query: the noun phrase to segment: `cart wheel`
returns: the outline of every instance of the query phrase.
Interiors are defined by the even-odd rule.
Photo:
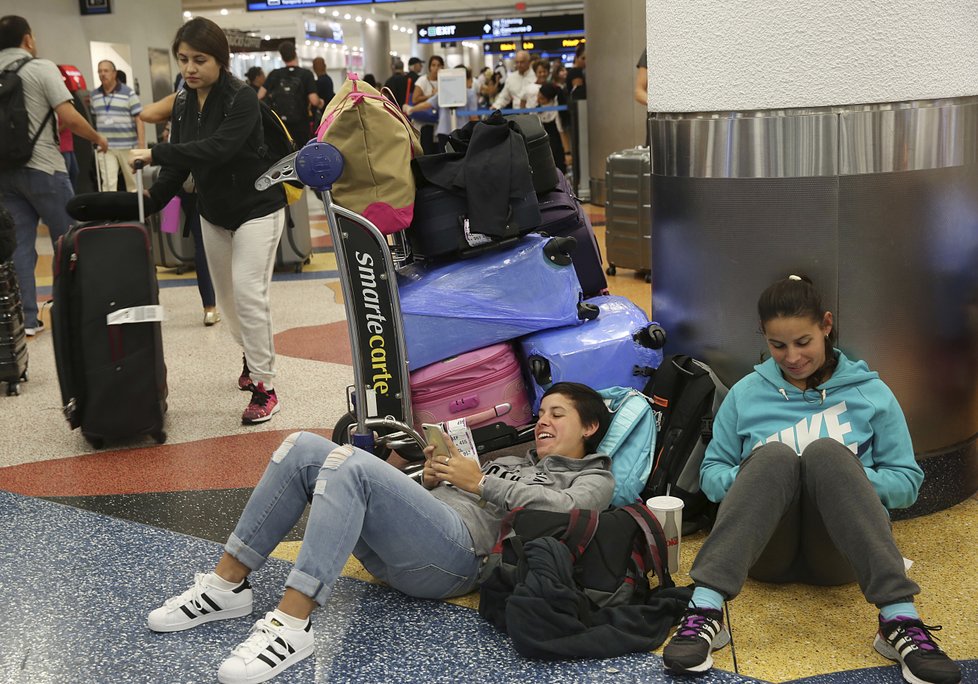
[[[350,443],[349,434],[349,429],[356,421],[355,415],[351,412],[346,412],[337,422],[333,427],[332,436],[332,440],[338,444],[346,444]]]
[[[645,282],[649,284],[653,283],[652,282],[652,276],[651,272],[647,272],[645,275]]]
[[[616,275],[617,270],[615,265],[613,264],[609,264],[609,265],[606,269],[606,274],[612,276]]]
[[[25,368],[25,370],[20,377],[20,382],[28,382],[28,372]]]
[[[165,443],[167,439],[167,433],[162,430],[159,431],[152,434],[153,439],[159,444]]]
[[[296,264],[293,269],[295,273],[302,273],[303,269],[303,262],[299,262],[301,263]]]
[[[176,268],[176,274],[178,275],[182,275],[187,271],[186,267],[185,267],[181,265],[177,267]]]
[[[6,391],[7,396],[17,396],[20,394],[19,390],[19,386],[17,382],[8,382],[7,387],[7,393]]]

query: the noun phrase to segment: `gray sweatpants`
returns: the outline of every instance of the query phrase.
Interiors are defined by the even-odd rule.
[[[868,601],[879,606],[910,600],[921,589],[906,576],[903,559],[892,535],[889,517],[858,459],[845,446],[831,439],[819,439],[805,448],[800,458],[790,447],[776,442],[758,447],[743,463],[734,482],[720,506],[715,525],[696,558],[690,573],[697,585],[709,587],[732,599],[740,592],[748,574],[765,582],[803,581],[818,584],[841,584],[856,579]]]

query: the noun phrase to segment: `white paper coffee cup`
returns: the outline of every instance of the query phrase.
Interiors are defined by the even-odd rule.
[[[655,516],[661,525],[666,538],[668,551],[668,568],[670,573],[675,573],[679,571],[679,554],[682,532],[682,511],[684,503],[680,498],[669,496],[657,496],[647,500],[646,504]]]

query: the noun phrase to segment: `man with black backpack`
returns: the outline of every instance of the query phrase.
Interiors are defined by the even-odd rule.
[[[72,97],[57,66],[49,60],[36,59],[36,43],[28,22],[23,17],[8,15],[0,19],[0,131],[0,201],[14,218],[17,246],[13,257],[23,303],[26,333],[31,337],[44,328],[39,319],[34,272],[37,260],[36,239],[38,221],[42,220],[48,227],[52,244],[67,231],[72,222],[64,207],[74,194],[59,147],[57,119],[70,131],[95,143],[104,152],[108,145],[106,138],[95,130],[74,107]]]
[[[323,106],[317,93],[316,80],[312,72],[299,66],[295,45],[291,42],[283,42],[278,49],[286,66],[272,71],[258,92],[259,99],[268,98],[270,106],[278,115],[286,125],[292,138],[298,146],[304,145],[312,135],[310,125],[311,121],[310,107],[315,111]]]

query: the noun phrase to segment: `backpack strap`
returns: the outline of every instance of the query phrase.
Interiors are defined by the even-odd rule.
[[[658,520],[643,503],[635,503],[622,507],[635,521],[642,532],[645,539],[645,543],[642,548],[642,554],[646,562],[646,567],[651,566],[657,577],[660,587],[674,587],[675,585],[668,570],[668,547],[664,532]]]
[[[597,531],[599,520],[599,511],[587,509],[572,509],[569,513],[568,526],[559,539],[570,551],[575,562],[579,559],[593,539]]]
[[[52,125],[53,140],[56,145],[60,145],[60,141],[56,122],[53,117],[55,113],[53,108],[49,108],[47,113],[35,133],[31,139],[30,146],[32,151],[36,144],[46,125],[50,121]],[[27,56],[15,62],[7,67],[3,71],[16,74],[28,63],[34,59],[32,56]]]

